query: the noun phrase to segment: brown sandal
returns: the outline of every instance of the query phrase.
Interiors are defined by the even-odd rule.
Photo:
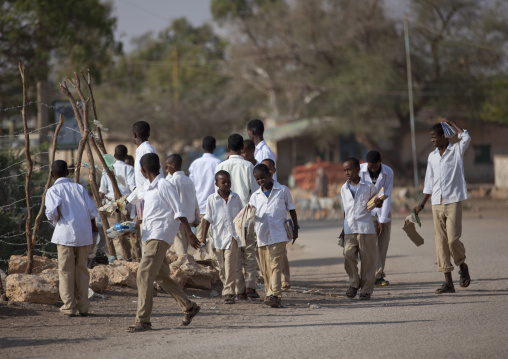
[[[453,287],[447,283],[443,283],[442,286],[435,291],[436,294],[453,293],[455,293],[455,291],[454,287]]]
[[[125,330],[129,333],[140,332],[147,331],[152,329],[151,323],[149,322],[137,322],[135,325],[131,326],[130,326]]]
[[[182,322],[181,321],[180,326],[186,326],[190,324],[191,324],[193,318],[198,314],[200,310],[200,306],[199,306],[195,303],[193,303],[193,305],[191,309],[187,311],[184,312],[184,318]]]

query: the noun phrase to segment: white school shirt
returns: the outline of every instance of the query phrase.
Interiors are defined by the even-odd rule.
[[[141,168],[140,161],[143,155],[149,153],[156,153],[155,148],[151,145],[146,141],[140,144],[136,150],[136,155],[134,167],[136,188],[131,194],[128,198],[128,202],[133,203],[142,198],[143,198],[143,192],[149,181],[145,178],[141,172]],[[159,173],[163,175],[162,167],[161,165]]]
[[[113,165],[113,171],[115,175],[117,182],[118,186],[122,196],[126,195],[128,196],[136,186],[135,181],[134,171],[134,167],[126,164],[124,161],[117,160]],[[100,193],[104,193],[106,198],[110,200],[115,199],[112,183],[110,179],[105,170],[104,169],[101,179],[99,191]]]
[[[243,207],[239,197],[236,193],[231,192],[227,203],[216,191],[208,197],[206,207],[206,212],[204,219],[208,221],[211,226],[212,248],[221,249],[219,250],[229,249],[234,238],[237,242],[239,247],[241,247],[241,242],[238,235],[237,235],[233,221]]]
[[[93,244],[92,233],[91,219],[98,217],[98,214],[95,203],[89,196],[87,192],[83,186],[77,183],[72,182],[69,178],[63,177],[56,180],[53,186],[47,190],[45,201],[45,212],[48,219],[52,221],[59,216],[52,238],[51,242],[54,243],[67,246],[83,246]]]
[[[384,187],[384,192],[386,197],[381,208],[374,208],[371,212],[371,216],[377,216],[380,223],[387,223],[391,221],[390,215],[391,211],[391,200],[393,188],[393,181],[394,175],[392,169],[384,164],[381,164],[381,171],[374,186],[376,187],[377,192]],[[371,178],[368,170],[367,163],[360,164],[360,171],[359,175],[365,182],[372,183],[372,179]]]
[[[142,231],[142,240],[146,241],[154,239],[164,241],[171,245],[173,243],[181,222],[178,218],[186,217],[182,204],[179,199],[178,193],[175,187],[165,179],[162,175],[158,175],[155,179],[144,188],[144,205]]]
[[[354,198],[348,187],[349,180],[341,187],[341,195],[345,214],[344,225],[344,234],[375,234],[376,232],[371,215],[367,209],[367,202],[377,193],[376,188],[372,183],[366,182],[361,177],[356,194]]]
[[[189,223],[194,222],[196,218],[199,218],[199,205],[197,201],[195,188],[194,184],[190,178],[186,176],[183,171],[176,171],[169,180],[175,187],[179,195],[180,202],[182,203],[184,211],[187,215],[187,219]]]
[[[268,199],[260,187],[253,195],[250,200],[250,204],[256,208],[255,222],[254,226],[257,237],[257,243],[259,247],[270,245],[277,243],[289,241],[287,233],[284,226],[284,222],[287,218],[287,212],[296,209],[289,190],[286,186],[282,185],[275,181]]]
[[[271,159],[273,160],[275,164],[275,169],[276,167],[276,158],[274,153],[266,143],[264,140],[257,144],[255,148],[254,156],[259,165],[263,160],[267,159]],[[273,178],[276,182],[277,178],[277,173],[274,173]]]
[[[200,214],[205,214],[206,212],[207,198],[215,192],[214,179],[217,165],[221,162],[217,157],[210,153],[204,153],[202,157],[192,162],[189,169],[190,174],[189,177],[194,183],[197,197],[200,208]]]
[[[442,199],[444,204],[448,204],[467,200],[468,196],[464,172],[463,156],[471,140],[469,133],[465,129],[464,132],[458,134],[459,142],[454,144],[450,143],[441,156],[437,148],[429,154],[424,186],[423,193],[432,195],[431,199],[432,205],[440,204]]]
[[[246,205],[252,193],[253,193],[259,188],[253,175],[253,166],[251,162],[244,160],[242,156],[238,155],[231,155],[229,159],[219,164],[216,169],[216,173],[220,170],[225,170],[230,174],[231,180],[231,191],[238,194],[242,203],[242,207]]]

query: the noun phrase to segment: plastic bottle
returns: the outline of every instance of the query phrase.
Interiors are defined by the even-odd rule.
[[[206,245],[202,243],[201,245],[200,252],[200,259],[203,260],[205,259],[206,253]]]

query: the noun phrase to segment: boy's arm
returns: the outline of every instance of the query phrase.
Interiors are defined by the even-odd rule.
[[[210,223],[208,220],[204,220],[203,223],[203,228],[201,242],[202,243],[205,245],[206,245],[206,239],[208,231],[209,231]]]
[[[203,232],[202,230],[203,236],[203,238],[201,238],[201,242],[205,244],[206,244],[206,237],[211,223],[213,223],[213,197],[211,198],[209,197],[214,195],[213,194],[208,197],[206,206],[206,210],[205,214],[203,218],[204,222],[203,225],[205,226]]]
[[[178,219],[180,220],[189,239],[190,245],[195,249],[199,249],[200,247],[199,241],[192,231],[186,217],[179,217]]]
[[[47,191],[45,201],[45,206],[46,208],[45,213],[48,219],[48,220],[52,221],[56,220],[57,222],[59,218],[58,207],[61,203],[61,198],[51,189]]]
[[[130,190],[131,191],[132,191],[136,188],[135,177],[135,172],[133,167],[129,167],[129,168],[127,172],[127,184]]]
[[[93,218],[92,220],[91,218],[92,231],[95,232],[99,232],[99,230],[97,226],[95,218]]]
[[[425,179],[423,193],[424,195],[422,201],[415,207],[413,209],[418,215],[421,210],[422,210],[427,202],[431,196],[432,192],[432,188],[434,181],[433,170],[429,160],[428,162]]]
[[[296,211],[295,209],[289,211],[290,215],[294,225],[293,234],[293,239],[292,244],[294,244],[294,243],[298,237],[298,230],[299,226],[298,225],[298,221]]]

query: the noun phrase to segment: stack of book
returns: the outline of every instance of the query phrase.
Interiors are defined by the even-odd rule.
[[[441,125],[443,129],[445,137],[447,138],[451,138],[452,137],[457,133],[456,129],[452,126],[445,122],[441,122]]]

